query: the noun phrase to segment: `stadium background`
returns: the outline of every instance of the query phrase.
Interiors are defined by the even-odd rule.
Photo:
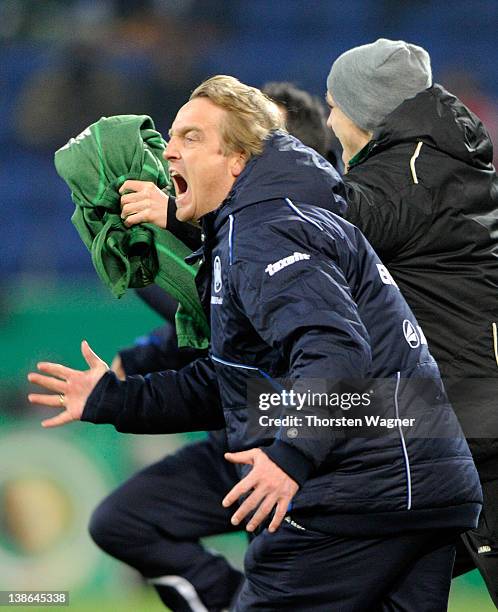
[[[184,443],[190,436],[124,436],[109,428],[77,423],[59,430],[43,431],[38,425],[45,413],[26,404],[27,374],[41,358],[83,367],[78,344],[83,337],[109,362],[118,348],[127,345],[161,321],[130,292],[119,302],[97,280],[88,255],[69,219],[73,209],[67,189],[53,168],[53,151],[101,116],[123,113],[150,114],[164,134],[176,111],[201,78],[224,72],[258,87],[268,80],[287,80],[322,96],[330,63],[342,51],[382,36],[405,39],[425,46],[431,54],[435,79],[460,95],[484,120],[495,140],[498,131],[496,47],[498,4],[496,0],[453,1],[425,0],[253,0],[249,3],[236,0],[0,0],[0,169],[2,232],[0,279],[0,589],[61,589],[71,591],[71,610],[161,610],[160,604],[135,573],[101,554],[87,536],[86,526],[91,510],[104,495],[134,471]],[[450,611],[483,611],[494,609],[476,572],[453,583]],[[243,536],[214,538],[210,543],[240,564],[244,547]]]

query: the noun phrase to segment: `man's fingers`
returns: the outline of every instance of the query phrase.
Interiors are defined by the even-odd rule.
[[[252,517],[246,527],[247,531],[252,532],[264,521],[274,508],[276,501],[274,497],[267,497],[260,505],[258,509]]]
[[[119,354],[117,354],[114,358],[111,364],[111,369],[116,375],[119,379],[124,381],[126,377],[126,372],[125,372],[121,358]]]
[[[234,525],[238,525],[246,516],[258,507],[264,497],[264,493],[254,490],[233,515],[230,522]]]
[[[268,528],[268,532],[274,532],[278,529],[286,515],[288,510],[290,499],[279,500],[274,516]]]
[[[147,181],[134,180],[128,179],[122,185],[119,190],[120,193],[123,194],[127,191],[138,191],[142,189],[150,183]]]
[[[90,368],[96,367],[104,363],[100,358],[91,348],[86,340],[83,340],[81,344],[81,351],[84,358]]]
[[[38,370],[45,373],[63,380],[65,380],[75,371],[72,369],[62,365],[49,362],[39,362],[37,365]]]
[[[123,221],[124,225],[128,227],[139,224],[139,223],[148,222],[148,217],[146,212],[142,211],[130,215],[126,217]]]
[[[121,196],[120,200],[120,204],[123,211],[125,206],[142,201],[144,197],[141,191],[135,191],[133,192],[127,193]]]
[[[253,481],[249,474],[233,487],[223,500],[221,504],[225,507],[229,507],[243,495],[252,489],[254,485]]]
[[[61,404],[60,395],[36,394],[28,394],[28,400],[30,403],[42,405],[50,407],[60,408]]]
[[[32,383],[43,387],[48,390],[58,393],[64,393],[67,387],[67,383],[59,379],[52,377],[44,376],[40,374],[32,372],[28,374],[28,380]]]
[[[44,428],[48,428],[60,426],[68,423],[74,420],[66,410],[56,416],[42,421],[41,424]]]
[[[252,464],[254,460],[254,449],[250,449],[250,450],[233,453],[228,452],[224,454],[225,459],[232,463],[241,464]]]
[[[121,218],[124,220],[129,217],[140,212],[147,206],[147,202],[137,203],[128,204],[122,208],[121,214]]]

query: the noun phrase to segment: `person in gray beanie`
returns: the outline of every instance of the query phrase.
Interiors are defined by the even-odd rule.
[[[419,46],[402,41],[380,40],[350,49],[334,60],[327,81],[327,101],[330,107],[328,123],[343,146],[343,158],[347,173],[344,178],[348,200],[347,218],[362,230],[388,269],[419,321],[442,373],[450,399],[465,432],[481,479],[485,501],[477,529],[463,535],[457,546],[454,576],[478,568],[497,607],[498,602],[498,418],[495,399],[498,395],[498,238],[498,179],[492,163],[493,149],[488,133],[479,118],[440,85],[433,84],[429,53]]]
[[[401,41],[394,41],[380,38],[376,42],[351,49],[337,58],[333,64],[327,80],[328,91],[332,92],[337,105],[358,127],[366,131],[372,131],[382,122],[384,118],[405,100],[415,96],[432,85],[432,74],[429,54],[421,47]]]

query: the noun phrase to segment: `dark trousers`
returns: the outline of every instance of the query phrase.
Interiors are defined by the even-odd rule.
[[[155,585],[164,603],[176,612],[189,612],[193,610],[219,610],[229,605],[242,580],[242,575],[221,556],[204,548],[198,540],[203,537],[239,530],[229,523],[234,509],[224,509],[221,504],[222,499],[238,480],[234,467],[223,458],[221,444],[207,440],[185,446],[173,455],[169,456],[139,472],[114,491],[94,511],[89,528],[92,538],[104,551],[138,570]]]
[[[284,522],[277,532],[271,534],[266,530],[254,538],[249,547],[245,563],[246,578],[235,608],[236,612],[263,610],[267,612],[282,610],[311,612],[444,612],[447,607],[455,550],[454,546],[455,532],[422,532],[379,538],[344,538],[301,529]]]
[[[229,605],[243,576],[222,557],[207,550],[200,544],[199,539],[206,536],[236,531],[229,521],[234,509],[222,509],[221,500],[239,480],[234,467],[223,458],[224,447],[215,437],[198,443],[192,444],[137,473],[117,489],[98,506],[91,519],[90,532],[95,542],[107,553],[135,568],[149,579],[166,579],[155,585],[164,603],[175,612],[189,612],[194,608],[187,602],[190,595],[198,598],[207,610],[218,610]],[[454,577],[478,567],[485,580],[494,603],[498,606],[498,480],[483,484],[484,506],[477,529],[466,533],[458,543]]]
[[[461,575],[477,568],[482,575],[494,604],[498,609],[498,479],[482,483],[484,502],[477,528],[469,531],[462,535],[461,539],[457,544],[457,553],[453,577]]]

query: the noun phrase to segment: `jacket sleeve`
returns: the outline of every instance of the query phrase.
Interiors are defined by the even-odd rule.
[[[421,184],[408,185],[403,189],[392,185],[386,180],[382,187],[369,184],[361,178],[364,170],[360,167],[344,177],[348,206],[344,218],[360,229],[383,262],[387,265],[399,258],[404,258],[410,255],[412,245],[419,245],[426,233],[431,218],[433,206],[430,190]]]
[[[168,369],[179,370],[196,359],[207,355],[207,351],[186,347],[179,348],[175,329],[172,324],[167,323],[161,327],[155,329],[149,334],[136,339],[135,345],[123,349],[119,351],[124,371],[127,375],[142,374],[167,370]]]
[[[218,385],[213,365],[209,357],[195,361],[179,371],[170,370],[141,376],[128,376],[125,381],[121,381],[110,371],[104,375],[93,390],[86,403],[81,420],[98,424],[112,424],[119,432],[140,434],[178,433],[192,431],[215,430],[225,427],[222,407],[219,398]]]
[[[178,302],[162,288],[154,284],[152,284],[145,287],[136,288],[135,291],[139,298],[161,317],[166,321],[174,324],[176,312],[178,308]]]
[[[386,196],[365,185],[345,178],[348,205],[345,218],[360,229],[384,263],[388,263],[392,258],[397,247],[399,230],[396,226],[396,207],[388,201]]]
[[[360,318],[348,284],[338,263],[315,248],[320,240],[318,230],[313,237],[314,247],[309,243],[305,248],[301,236],[298,242],[293,239],[293,232],[273,227],[271,231],[273,250],[254,248],[244,252],[244,261],[237,261],[231,268],[234,296],[239,306],[262,339],[281,354],[290,379],[302,383],[325,379],[337,381],[368,376],[371,364],[371,354],[368,334]],[[271,446],[261,449],[300,484],[316,471],[334,448],[334,437],[321,431],[308,431],[307,436],[275,440]],[[309,255],[283,267],[274,264],[295,253]]]

